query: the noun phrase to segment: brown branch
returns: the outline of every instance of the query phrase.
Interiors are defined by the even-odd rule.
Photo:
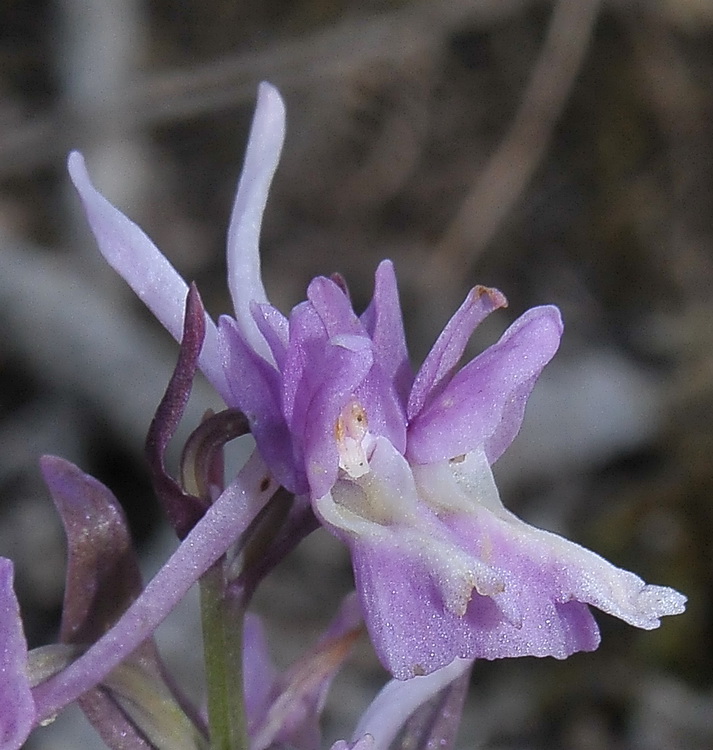
[[[545,42],[510,129],[463,201],[453,221],[438,244],[422,281],[431,286],[434,278],[453,280],[472,264],[492,239],[503,221],[519,200],[546,152],[552,133],[563,110],[587,51],[600,6],[600,0],[559,0],[553,11]]]
[[[302,38],[280,42],[263,50],[244,53],[188,69],[157,72],[137,81],[107,106],[98,105],[93,117],[122,131],[179,121],[242,106],[254,98],[258,81],[268,80],[284,90],[321,85],[333,85],[370,60],[399,59],[421,47],[429,49],[434,41],[465,21],[486,25],[515,14],[532,4],[533,0],[422,0],[390,13],[373,14],[364,18],[349,18],[337,26],[323,29]],[[60,159],[86,135],[84,125],[90,112],[77,113],[63,104],[53,112],[20,123],[12,129],[6,127],[0,136],[0,176],[21,173]]]

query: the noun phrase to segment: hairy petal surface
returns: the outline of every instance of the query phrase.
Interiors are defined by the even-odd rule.
[[[687,598],[670,588],[648,585],[636,575],[616,567],[595,553],[557,535],[529,525],[508,511],[493,497],[480,501],[488,495],[497,495],[487,457],[481,452],[471,454],[456,462],[446,462],[439,466],[417,466],[414,471],[420,494],[429,502],[439,502],[439,517],[452,532],[456,545],[478,558],[507,571],[504,590],[495,598],[504,609],[521,612],[515,633],[485,648],[477,655],[486,658],[532,654],[565,657],[574,651],[595,648],[598,642],[598,631],[585,605],[592,605],[637,627],[648,629],[659,627],[661,616],[680,614]],[[472,619],[477,614],[472,601],[467,616]]]
[[[596,649],[600,634],[588,606],[593,605],[640,628],[657,627],[661,616],[683,612],[685,597],[666,587],[648,586],[636,575],[619,569],[584,548],[522,522],[501,505],[484,449],[440,464],[410,466],[387,440],[379,437],[369,461],[370,471],[360,477],[339,480],[329,493],[314,503],[322,522],[350,546],[355,578],[371,639],[383,664],[398,680],[435,672],[459,657],[492,659],[530,655],[564,658],[575,652]]]

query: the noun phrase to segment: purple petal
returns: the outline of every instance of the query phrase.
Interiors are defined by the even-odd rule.
[[[448,664],[457,656],[473,657],[472,639],[463,617],[474,588],[485,594],[495,594],[502,589],[504,572],[462,550],[454,543],[451,532],[419,497],[411,471],[404,458],[384,438],[378,438],[369,461],[370,472],[354,480],[340,480],[329,494],[316,501],[315,509],[326,526],[350,546],[356,585],[373,644],[384,665],[398,680],[429,673]]]
[[[60,638],[65,643],[91,643],[103,635],[140,593],[142,586],[137,561],[132,548],[130,533],[121,506],[108,488],[69,462],[55,456],[43,456],[40,462],[43,477],[62,520],[67,537],[68,551],[67,577]]]
[[[286,317],[274,307],[266,303],[254,303],[250,306],[253,318],[258,328],[268,345],[278,369],[282,370],[284,366],[289,339],[289,323]]]
[[[334,483],[338,469],[338,450],[335,435],[335,427],[340,414],[350,397],[367,376],[373,362],[371,341],[366,335],[344,332],[339,328],[341,318],[347,330],[357,331],[359,324],[355,317],[352,321],[342,309],[321,311],[336,334],[329,339],[325,325],[312,303],[302,303],[293,310],[290,320],[290,345],[283,375],[283,407],[294,443],[296,461],[303,462],[313,498],[325,494]],[[345,302],[342,291],[328,281]]]
[[[305,370],[305,386],[299,396],[297,414],[298,418],[293,421],[293,432],[303,436],[303,447],[305,466],[312,497],[320,497],[327,493],[336,480],[338,471],[339,459],[335,430],[337,421],[350,396],[364,379],[372,365],[372,352],[369,340],[353,336],[351,341],[329,345],[310,362]]]
[[[339,334],[349,334],[366,337],[366,331],[354,312],[349,299],[335,282],[325,277],[317,277],[311,281],[307,290],[307,298],[317,313],[325,329],[327,337],[331,338]]]
[[[30,689],[27,672],[27,646],[24,635],[18,604],[13,587],[13,566],[10,560],[0,557],[0,642],[1,646],[0,651],[0,750],[17,750],[22,747],[34,724],[35,718],[35,706]]]
[[[277,691],[277,683],[278,673],[270,658],[262,622],[258,616],[248,613],[244,621],[243,644],[243,673],[245,706],[250,734],[254,734],[254,728],[263,722],[272,701]]]
[[[438,494],[443,496],[438,515],[454,535],[453,540],[458,547],[479,558],[484,558],[507,573],[503,590],[492,598],[503,611],[521,612],[518,638],[532,630],[531,645],[533,655],[567,656],[574,646],[578,649],[596,646],[596,629],[584,612],[584,604],[592,605],[637,627],[651,629],[659,626],[660,617],[682,613],[686,597],[667,587],[646,585],[637,575],[616,567],[593,552],[554,534],[526,524],[504,508],[496,497],[481,503],[481,498],[497,492],[485,455],[469,454],[459,462],[417,467],[416,480],[421,494],[430,504]],[[550,601],[561,615],[566,613],[560,647],[545,640],[557,634],[551,629],[547,612]],[[491,655],[481,653],[486,659],[503,655],[521,655],[514,640],[511,644],[500,644]],[[469,607],[468,618],[474,614]]]
[[[415,479],[406,460],[383,439],[378,439],[369,462],[371,472],[354,480],[340,480],[329,495],[316,501],[316,509],[326,526],[350,545],[355,579],[372,642],[384,666],[399,680],[430,673],[447,665],[455,658],[495,658],[527,655],[564,657],[577,650],[590,650],[598,644],[598,631],[587,607],[560,583],[557,561],[543,561],[544,549],[528,543],[531,538],[525,524],[515,524],[496,498],[488,500],[488,507],[479,504],[480,494],[497,492],[484,453],[472,465],[467,459],[452,466],[466,466],[466,474],[443,473],[437,465],[433,478],[428,475],[431,466],[420,467]],[[445,496],[439,504],[432,500],[440,490]],[[485,471],[488,480],[471,474]]]
[[[87,218],[100,250],[107,261],[127,282],[140,298],[177,341],[181,340],[187,291],[187,285],[169,262],[141,229],[117,209],[95,189],[89,177],[82,155],[76,151],[69,154],[68,169],[72,180],[84,205]],[[218,351],[217,331],[214,322],[206,316],[206,338],[200,360],[201,369],[219,393],[225,398],[226,387]]]
[[[468,671],[473,663],[469,660],[457,659],[447,666],[426,676],[418,676],[406,681],[393,680],[385,685],[361,717],[353,736],[355,740],[369,736],[373,737],[373,743],[365,746],[373,750],[387,750],[409,717],[424,704]],[[358,742],[353,749],[362,748]]]
[[[223,359],[226,370],[226,377],[231,389],[228,403],[240,409],[249,420],[252,433],[263,457],[277,481],[292,492],[301,493],[306,490],[306,479],[293,458],[293,442],[282,410],[281,379],[277,370],[254,351],[244,339],[234,320],[224,316],[219,320],[219,331]]]
[[[369,430],[372,434],[385,436],[401,451],[405,450],[406,441],[404,408],[396,390],[394,381],[398,364],[389,359],[388,353],[384,361],[378,358],[380,353],[374,342],[369,342],[374,358],[373,365],[368,374],[353,390],[354,396],[365,410],[368,417]],[[350,301],[341,288],[331,280],[320,277],[313,280],[308,290],[308,297],[325,328],[327,336],[334,338],[343,334],[366,338],[367,334],[363,324],[354,314]],[[399,339],[400,312],[397,321],[380,319],[377,331],[383,353],[386,335]],[[392,290],[395,294],[395,280],[385,265],[380,286],[389,285],[389,277],[394,284]],[[395,325],[397,330],[387,334],[383,329],[387,322]],[[403,341],[403,329],[401,328],[400,339],[405,349]],[[398,313],[398,301],[396,297],[396,312]],[[366,349],[365,342],[362,347]]]
[[[268,360],[273,361],[269,349],[253,319],[250,307],[253,302],[268,302],[260,274],[259,239],[262,217],[272,179],[278,163],[284,139],[285,125],[285,115],[284,104],[277,90],[268,83],[262,82],[259,87],[258,98],[242,171],[229,225],[227,244],[228,283],[233,301],[238,327],[244,338],[253,349]]]
[[[417,373],[409,398],[407,411],[409,420],[413,420],[423,409],[443,388],[448,382],[450,375],[462,356],[468,341],[474,330],[486,316],[498,308],[507,306],[507,299],[497,290],[482,286],[476,286],[469,293],[460,307],[452,317],[440,335]]]
[[[497,343],[478,356],[456,374],[441,393],[428,403],[408,427],[408,458],[414,463],[432,463],[467,453],[483,445],[491,463],[498,459],[512,441],[520,428],[528,396],[538,376],[557,350],[562,330],[562,322],[557,308],[549,306],[531,309],[514,322]]]
[[[528,655],[565,657],[577,650],[593,650],[598,644],[598,630],[586,606],[575,601],[563,603],[553,601],[550,581],[543,572],[527,569],[525,560],[497,560],[514,566],[504,577],[506,590],[516,587],[518,599],[515,605],[525,614],[519,622],[513,623],[492,596],[484,596],[473,590],[465,614],[449,610],[444,599],[442,573],[435,569],[432,561],[417,554],[410,545],[400,545],[397,536],[390,544],[372,544],[360,541],[352,545],[356,585],[361,594],[372,641],[383,664],[398,679],[408,679],[416,675],[428,674],[452,662],[455,657],[489,659]],[[463,554],[455,544],[452,551]]]
[[[361,317],[361,321],[374,342],[375,358],[388,381],[392,383],[401,400],[405,405],[414,376],[410,365],[393,263],[388,260],[380,262],[375,275],[375,287],[372,301]]]

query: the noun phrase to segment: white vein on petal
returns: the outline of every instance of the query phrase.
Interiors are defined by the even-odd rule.
[[[262,218],[270,187],[279,159],[285,135],[285,111],[284,104],[277,90],[264,81],[259,88],[258,97],[243,167],[228,229],[227,252],[228,283],[234,306],[236,319],[239,329],[251,347],[268,361],[274,363],[274,359],[267,344],[253,319],[250,308],[252,302],[264,303],[268,301],[261,278],[259,248],[259,241]]]
[[[107,261],[124,279],[137,295],[178,342],[182,339],[186,297],[189,287],[175,269],[141,228],[110,203],[94,186],[89,176],[83,156],[75,151],[68,156],[68,171],[82,201],[89,224],[102,254]],[[219,353],[217,329],[213,321],[206,315],[206,335],[199,362],[202,371],[224,399],[229,395]]]

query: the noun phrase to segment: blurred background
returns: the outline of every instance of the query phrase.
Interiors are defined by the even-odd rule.
[[[125,0],[116,3],[73,0],[3,0],[0,14],[0,554],[12,557],[31,646],[49,642],[56,633],[62,598],[65,553],[61,527],[39,476],[37,456],[58,453],[102,479],[122,499],[149,575],[174,545],[151,496],[142,454],[144,435],[175,361],[176,347],[99,256],[65,172],[67,150],[81,148],[98,188],[143,227],[186,278],[196,280],[212,314],[229,311],[224,254],[225,233],[259,81],[274,82],[286,97],[289,133],[264,222],[262,249],[266,286],[272,301],[287,313],[316,274],[344,273],[358,310],[370,299],[374,268],[384,256],[395,260],[414,365],[418,363],[471,286],[477,283],[500,287],[511,303],[480,326],[469,354],[496,340],[510,321],[533,304],[556,303],[567,325],[562,348],[534,391],[522,433],[495,469],[505,504],[526,519],[577,540],[654,583],[672,585],[689,595],[689,611],[647,634],[600,614],[603,646],[565,661],[526,659],[476,664],[459,747],[492,750],[659,750],[713,747],[713,618],[711,610],[713,503],[713,4],[710,0],[426,0]],[[351,585],[349,557],[326,533],[318,532],[266,584],[255,605],[267,621],[277,663],[284,667],[317,635]],[[325,717],[329,739],[345,733],[385,676],[364,639],[336,688]],[[198,623],[191,601],[162,631],[165,654],[195,684]],[[30,740],[34,750],[102,747],[70,711]],[[175,450],[209,406],[220,407],[214,393],[198,382]]]

